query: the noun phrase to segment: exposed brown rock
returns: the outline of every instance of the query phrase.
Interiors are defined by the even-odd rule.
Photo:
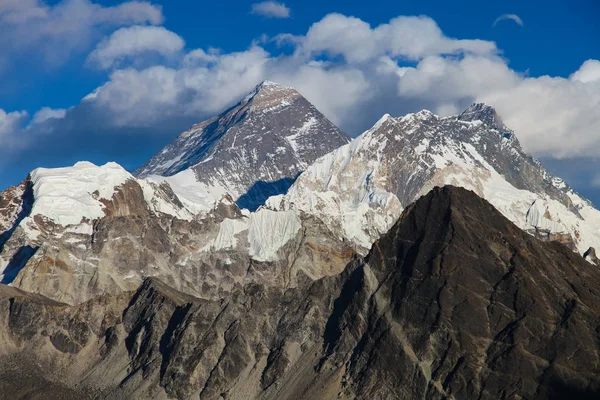
[[[220,299],[206,300],[184,294],[155,279],[147,279],[135,293],[100,297],[73,308],[0,285],[0,339],[3,344],[0,359],[0,387],[5,398],[13,398],[24,389],[6,382],[9,377],[24,376],[30,394],[46,393],[48,399],[72,396],[83,398],[320,399],[379,399],[414,398],[495,399],[502,398],[557,399],[569,393],[572,398],[594,398],[600,391],[600,270],[559,243],[544,243],[521,231],[486,202],[462,188],[438,188],[409,207],[392,230],[378,241],[366,259],[356,258],[339,274],[314,281],[298,274],[296,287],[245,282]]]

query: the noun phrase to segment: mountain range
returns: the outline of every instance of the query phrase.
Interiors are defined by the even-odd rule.
[[[293,88],[265,81],[233,107],[183,133],[132,174],[114,162],[101,166],[82,161],[71,167],[33,170],[21,184],[0,193],[0,313],[5,322],[0,330],[0,398],[205,398],[210,399],[349,398],[559,398],[567,392],[591,397],[600,392],[600,265],[595,250],[600,244],[600,211],[522,150],[516,135],[489,104],[474,104],[457,116],[441,117],[426,110],[396,118],[386,114],[370,129],[352,141]]]

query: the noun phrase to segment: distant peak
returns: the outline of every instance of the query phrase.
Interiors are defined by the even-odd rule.
[[[377,130],[378,129],[386,122],[390,119],[392,118],[391,115],[386,113],[377,121],[371,129],[373,130]]]
[[[251,101],[253,102],[260,101],[266,97],[271,97],[275,96],[283,98],[290,97],[296,97],[300,95],[295,89],[291,87],[287,87],[273,81],[265,80],[256,86],[242,101]]]
[[[276,87],[283,87],[280,84],[272,81],[266,80],[265,80],[259,84],[258,87],[269,87],[267,86]]]
[[[403,122],[408,122],[427,121],[433,119],[438,120],[439,118],[440,117],[430,111],[425,109],[422,110],[418,112],[405,115],[401,120]]]
[[[482,102],[477,103],[477,102],[472,104],[466,109],[464,113],[469,112],[476,112],[484,110],[493,110],[495,113],[495,109],[492,106]]]
[[[492,128],[497,130],[504,131],[509,130],[504,124],[502,120],[495,109],[491,106],[487,104],[483,103],[474,103],[465,110],[465,111],[458,116],[458,120],[467,121],[474,121],[478,120],[482,122]]]
[[[267,80],[265,80],[256,86],[255,91],[258,92],[265,90],[268,91],[274,91],[295,90],[294,88],[285,86],[275,82]]]
[[[424,109],[414,114],[416,116],[422,119],[428,119],[433,117],[437,119],[438,118],[440,118],[437,115],[430,111],[426,109]]]

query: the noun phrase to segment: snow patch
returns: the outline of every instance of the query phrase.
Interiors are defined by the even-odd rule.
[[[78,224],[85,218],[92,220],[104,216],[103,205],[98,199],[105,199],[110,200],[115,192],[115,189],[134,177],[119,165],[113,162],[108,163],[102,166],[97,166],[89,162],[79,162],[71,167],[49,169],[45,168],[38,168],[31,173],[31,179],[33,184],[34,200],[31,216],[43,215],[57,224],[65,226]]]
[[[266,209],[261,209],[250,215],[250,219],[248,237],[250,244],[249,254],[254,260],[265,262],[274,261],[278,259],[277,251],[292,239],[293,239],[301,228],[301,222],[296,211],[284,211],[278,212]]]

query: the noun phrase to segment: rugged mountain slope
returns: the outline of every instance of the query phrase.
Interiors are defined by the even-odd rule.
[[[285,193],[297,175],[318,158],[348,142],[349,138],[327,119],[311,104],[294,89],[271,82],[264,82],[238,104],[217,117],[201,122],[182,134],[136,171],[135,175],[141,177],[152,175],[172,176],[190,168],[195,175],[187,181],[190,185],[196,181],[201,188],[209,193],[230,194],[242,208],[257,209],[270,195]]]
[[[376,243],[367,258],[351,261],[342,274],[317,280],[301,279],[295,288],[249,283],[218,300],[201,300],[178,292],[154,279],[148,279],[135,293],[101,297],[74,308],[0,285],[0,337],[5,349],[0,358],[0,392],[5,399],[27,394],[30,398],[165,398],[240,399],[316,398],[367,399],[412,398],[496,399],[501,398],[554,399],[564,397],[593,398],[600,389],[600,270],[563,245],[539,241],[515,226],[484,200],[461,188],[437,188],[406,209],[398,223]]]
[[[538,237],[562,241],[583,253],[591,247],[600,245],[600,212],[588,201],[580,197],[560,179],[552,176],[541,164],[524,153],[514,133],[504,125],[492,107],[481,104],[475,104],[457,117],[440,118],[426,110],[397,119],[386,114],[376,125],[349,144],[338,149],[320,159],[303,173],[292,187],[287,196],[278,196],[269,200],[269,207],[276,209],[301,209],[322,219],[335,231],[354,241],[361,251],[367,251],[374,240],[387,231],[405,206],[435,186],[451,184],[471,189],[489,201],[517,225]]]
[[[264,208],[253,213],[240,210],[228,195],[213,205],[194,203],[192,196],[175,185],[176,193],[170,185],[136,178],[114,163],[99,167],[89,163],[78,163],[74,167],[36,170],[19,186],[0,193],[0,213],[3,229],[0,233],[0,281],[68,304],[77,304],[103,294],[116,294],[137,288],[146,277],[158,277],[177,289],[205,298],[215,298],[246,282],[256,280],[273,285],[295,285],[298,271],[314,278],[339,273],[353,254],[349,244],[332,235],[320,220],[292,211],[275,212]]]

